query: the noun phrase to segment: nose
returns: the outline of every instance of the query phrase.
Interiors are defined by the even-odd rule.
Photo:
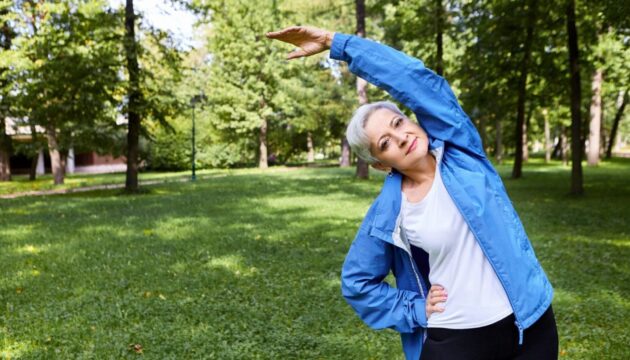
[[[401,132],[397,132],[394,136],[395,139],[399,146],[399,147],[403,147],[406,145],[408,136],[405,133]]]

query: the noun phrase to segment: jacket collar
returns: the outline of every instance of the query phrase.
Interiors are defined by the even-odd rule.
[[[400,211],[402,198],[401,191],[401,187],[403,175],[394,168],[386,177],[380,194],[377,200],[377,206],[375,215],[373,221],[372,226],[385,234],[390,234],[394,231]]]
[[[403,175],[394,168],[386,177],[380,194],[377,199],[377,206],[375,215],[372,224],[372,232],[378,237],[388,242],[393,243],[392,237],[392,233],[396,231],[401,209],[402,195],[401,188]],[[429,150],[431,151],[444,146],[444,142],[438,139],[430,138],[429,145]]]

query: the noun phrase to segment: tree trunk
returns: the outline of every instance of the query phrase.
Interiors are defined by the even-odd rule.
[[[313,163],[315,159],[314,158],[314,149],[313,145],[312,134],[311,132],[307,132],[307,163]]]
[[[590,166],[595,166],[599,164],[600,148],[600,140],[602,116],[601,90],[603,79],[603,70],[600,68],[595,71],[592,80],[592,96],[590,108],[589,142],[589,146],[587,154],[587,164]]]
[[[567,136],[567,128],[563,126],[561,128],[561,149],[560,147],[562,164],[566,166],[567,165],[568,165],[569,144]]]
[[[478,129],[479,131],[482,143],[482,147],[485,151],[487,148],[487,135],[486,124],[486,120],[485,116],[480,116],[479,119]]]
[[[347,139],[344,135],[341,140],[341,152],[340,167],[348,167],[351,165],[350,156],[350,147]]]
[[[581,115],[580,111],[581,97],[580,79],[579,58],[578,37],[575,19],[575,0],[567,0],[566,12],[570,69],[571,81],[571,117],[572,121],[571,128],[572,175],[571,180],[571,193],[575,195],[583,194],[583,187],[582,158],[583,146],[581,128]]]
[[[46,134],[48,142],[49,153],[51,162],[51,167],[53,175],[55,185],[60,185],[64,183],[64,172],[60,149],[59,148],[56,130],[54,125],[49,125],[46,130]]]
[[[0,113],[0,181],[11,181],[10,155],[11,157],[11,140],[10,136],[6,134],[6,126],[4,114]]]
[[[0,181],[11,181],[11,174],[10,159],[12,151],[12,139],[6,132],[6,115],[4,111],[0,111]],[[11,49],[13,38],[18,34],[12,29],[10,21],[5,21],[0,25],[1,43],[2,51],[6,51]],[[5,17],[9,11],[10,7],[4,6],[0,12],[0,16]],[[7,89],[8,81],[7,79],[3,79],[0,83],[0,88]],[[9,69],[3,67],[0,71],[0,76]],[[0,109],[6,109],[8,104],[0,104]],[[3,101],[6,101],[4,95],[0,95]],[[4,78],[2,75],[0,78]]]
[[[37,167],[39,159],[39,152],[32,158],[29,170],[29,181],[35,181],[37,176]]]
[[[0,150],[0,181],[11,181],[10,155],[11,154],[7,151],[3,149],[4,150]]]
[[[495,159],[497,163],[498,164],[502,164],[503,156],[503,151],[502,130],[501,123],[499,119],[499,117],[497,117],[495,121],[496,134],[495,139]]]
[[[542,111],[544,122],[544,137],[545,159],[545,163],[549,163],[551,159],[551,148],[550,129],[548,117],[548,111],[545,107]]]
[[[561,133],[561,126],[557,127],[556,129],[554,138],[553,142],[554,141],[553,149],[551,152],[551,157],[554,159],[561,159],[561,144],[562,140]]]
[[[268,163],[267,142],[266,144],[267,136],[267,120],[263,119],[262,123],[259,129],[259,168],[264,169],[268,168]]]
[[[60,163],[61,171],[63,174],[64,178],[66,177],[67,171],[66,172],[67,167],[68,151],[66,150],[61,150],[59,151],[60,159]]]
[[[522,162],[526,164],[529,159],[528,138],[528,129],[530,125],[530,117],[528,114],[527,120],[523,123],[522,142]],[[530,105],[530,111],[531,107]]]
[[[436,8],[435,10],[436,20],[436,49],[437,47],[436,56],[437,54],[436,63],[436,73],[441,76],[443,76],[444,67],[443,64],[443,35],[444,13],[444,9],[443,5],[442,0],[435,0],[435,4]]]
[[[127,92],[128,98],[128,123],[127,146],[127,165],[125,190],[128,192],[137,192],[138,188],[138,167],[139,139],[141,123],[141,118],[139,113],[141,98],[139,72],[139,68],[137,56],[137,45],[135,37],[135,14],[133,4],[133,0],[126,0],[125,17],[125,36],[124,43],[129,81]]]
[[[38,146],[39,144],[37,136],[36,128],[33,122],[29,120],[29,124],[31,135],[31,141],[33,145],[37,148],[37,150],[31,163],[31,166],[29,170],[29,181],[35,181],[37,176],[37,164],[39,160],[39,154],[42,149]]]
[[[358,37],[366,37],[365,26],[365,0],[355,0],[356,8],[356,33]],[[363,105],[368,103],[367,90],[368,85],[367,81],[357,76],[357,82],[356,82],[359,105]],[[357,162],[356,172],[355,174],[357,178],[364,179],[369,178],[369,164],[364,160],[358,157]]]
[[[558,141],[554,148],[552,152],[552,157],[561,160],[563,165],[568,165],[568,143],[566,133],[566,128],[563,126],[559,126],[558,133]]]
[[[622,117],[628,98],[628,91],[627,89],[624,91],[620,91],[618,96],[617,103],[618,108],[614,119],[612,128],[610,134],[608,145],[606,152],[606,158],[610,159],[612,155],[612,149],[614,145],[617,134],[619,123]]]
[[[521,65],[521,70],[518,85],[517,114],[516,129],[516,148],[515,157],[512,174],[512,178],[516,179],[522,177],[522,165],[524,157],[523,147],[527,146],[526,139],[525,108],[527,85],[527,81],[533,36],[536,19],[537,0],[530,0],[527,23],[526,37],[524,45],[524,53]]]

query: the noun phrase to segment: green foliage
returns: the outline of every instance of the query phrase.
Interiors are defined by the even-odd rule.
[[[190,135],[180,130],[169,130],[163,127],[159,127],[152,133],[153,139],[148,145],[147,153],[147,168],[154,170],[183,170],[191,167],[191,144]]]
[[[264,33],[278,26],[275,4],[271,1],[255,2],[237,0],[217,2],[209,2],[212,9],[212,32],[208,40],[212,57],[210,80],[206,90],[214,115],[211,120],[215,129],[221,132],[224,142],[232,142],[244,137],[256,139],[262,125],[281,119],[289,96],[282,87],[283,80],[288,77],[287,72],[291,66],[283,63],[278,43],[264,39]],[[254,148],[242,149],[252,151]],[[251,142],[252,146],[258,142]]]
[[[19,94],[15,99],[26,124],[39,125],[45,128],[57,129],[61,148],[66,150],[73,146],[107,144],[111,134],[116,128],[116,92],[119,80],[118,75],[120,28],[121,24],[117,15],[106,10],[106,2],[99,0],[43,3],[27,1],[16,3],[16,30],[20,35],[15,40],[14,56],[20,57],[21,61],[11,69],[15,77],[14,90]]]
[[[151,193],[138,196],[117,196],[115,191],[101,191],[84,194],[3,200],[0,219],[1,271],[0,353],[10,358],[138,358],[131,345],[140,344],[146,359],[205,358],[234,359],[246,357],[266,359],[403,358],[397,333],[371,330],[360,321],[341,296],[339,278],[344,257],[367,208],[381,187],[382,175],[367,181],[355,181],[351,176],[355,169],[317,169],[239,170],[211,173],[193,183],[176,183],[152,187]],[[627,223],[630,165],[627,161],[604,162],[600,168],[585,168],[589,196],[579,199],[565,196],[569,169],[558,164],[544,165],[534,161],[524,167],[524,178],[518,181],[506,180],[506,186],[532,240],[536,253],[555,288],[554,308],[558,324],[561,357],[569,359],[625,359],[629,355],[627,325],[630,318],[629,228]],[[503,176],[509,175],[510,165],[498,168]]]
[[[261,2],[241,0],[181,1],[201,16],[197,31],[204,43],[200,49],[180,50],[168,34],[148,27],[140,20],[138,35],[142,98],[141,112],[147,165],[163,169],[178,169],[189,166],[190,99],[204,92],[206,100],[197,104],[197,167],[245,166],[257,163],[261,125],[267,124],[266,142],[269,155],[273,154],[280,163],[304,160],[309,133],[318,153],[335,159],[346,124],[357,104],[354,75],[349,74],[345,64],[330,60],[327,53],[307,59],[284,61],[291,46],[265,39],[264,32],[294,24],[309,24],[341,32],[355,32],[355,2],[327,0],[268,0]],[[41,2],[30,0],[16,1],[0,1],[0,20],[12,26],[13,45],[0,54],[0,107],[4,113],[22,119],[23,124],[55,125],[63,146],[124,154],[125,128],[114,121],[127,111],[125,62],[122,49],[123,9],[109,9],[105,0],[80,0]],[[501,0],[443,0],[444,73],[468,113],[480,129],[488,152],[495,150],[499,125],[503,129],[501,142],[509,152],[514,150],[517,89],[529,2]],[[557,137],[569,125],[568,62],[564,0],[539,1],[527,90],[526,116],[530,143],[543,141],[543,112],[550,122],[552,137]],[[598,66],[603,68],[604,137],[608,137],[616,109],[615,104],[619,91],[627,88],[630,59],[627,21],[618,13],[628,7],[609,0],[594,3],[577,1],[577,18],[581,55],[583,117],[587,122],[591,91],[590,77]],[[368,0],[367,5],[367,36],[419,57],[429,68],[436,68],[437,0]],[[40,138],[32,147],[14,143],[13,152],[30,153],[43,145]],[[373,87],[369,89],[370,102],[387,98],[387,94]],[[628,111],[620,124],[621,138],[628,138]]]

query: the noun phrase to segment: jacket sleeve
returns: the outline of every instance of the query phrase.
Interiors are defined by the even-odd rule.
[[[419,327],[427,327],[425,308],[425,300],[417,293],[411,291],[395,289],[383,280],[389,273],[392,264],[394,253],[393,245],[368,235],[367,231],[360,230],[347,255],[342,270],[342,294],[361,319],[370,327],[376,329],[390,328],[402,333],[412,333]]]
[[[464,150],[472,152],[477,155],[485,156],[479,133],[472,122],[460,106],[456,97],[445,79],[424,66],[423,62],[385,45],[359,37],[345,34],[335,33],[331,47],[330,58],[347,62],[351,72],[388,92],[391,96],[402,103],[414,112],[421,125],[431,137],[450,143]]]

